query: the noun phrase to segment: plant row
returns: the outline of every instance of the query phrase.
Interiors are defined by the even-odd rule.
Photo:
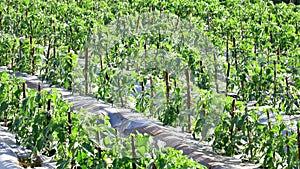
[[[32,151],[30,157],[40,157],[41,155],[52,156],[56,160],[57,168],[156,168],[203,168],[203,166],[182,155],[182,152],[169,148],[163,148],[163,144],[156,144],[159,149],[154,149],[154,142],[149,136],[145,135],[137,134],[127,138],[123,138],[118,135],[117,131],[110,126],[107,117],[99,115],[92,115],[83,111],[72,111],[72,105],[66,102],[62,101],[62,96],[54,88],[49,91],[45,90],[35,90],[25,89],[25,85],[24,81],[14,77],[10,74],[1,72],[0,77],[1,82],[0,87],[0,108],[1,112],[0,116],[5,125],[9,126],[9,130],[15,134],[17,143]]]
[[[259,161],[252,156],[264,157],[263,166],[274,168],[278,165],[295,165],[295,154],[289,155],[288,151],[283,151],[264,143],[272,140],[272,145],[279,144],[284,138],[274,139],[273,128],[278,133],[287,130],[288,136],[295,137],[294,131],[295,125],[286,126],[277,130],[276,125],[285,124],[279,119],[275,125],[266,125],[261,133],[261,118],[257,115],[264,114],[271,122],[270,112],[280,119],[282,114],[299,114],[300,81],[299,48],[299,7],[291,4],[275,4],[263,0],[238,2],[234,0],[223,1],[209,0],[199,2],[185,1],[145,1],[141,0],[125,1],[60,1],[22,1],[8,1],[1,4],[0,29],[3,35],[1,40],[1,65],[9,65],[11,69],[24,71],[33,74],[39,71],[42,78],[70,89],[86,94],[96,89],[96,97],[115,104],[121,107],[132,107],[143,113],[158,117],[166,125],[180,126],[186,131],[192,132],[195,138],[215,140],[213,146],[218,153],[226,152],[228,156],[243,153],[249,161]],[[184,24],[193,25],[197,33],[201,32],[200,41],[192,32],[176,35],[163,30],[174,30],[175,26],[160,16],[175,17],[175,22],[183,28]],[[152,25],[159,26],[163,29],[153,29],[148,25],[150,33],[137,31],[147,24],[144,20],[150,20]],[[121,21],[128,16],[133,16],[133,26],[126,22]],[[281,147],[292,143],[294,148],[291,152],[295,152],[297,141],[292,139]],[[85,58],[86,62],[77,64],[76,57]],[[248,111],[250,102],[255,102],[254,109]],[[187,42],[188,38],[194,38],[194,44]],[[231,108],[227,108],[226,100],[230,100]],[[212,45],[215,50],[204,50]],[[261,148],[262,145],[267,146],[270,150]],[[112,39],[110,34],[118,36]],[[98,38],[94,43],[94,34]],[[243,130],[236,125],[243,125]],[[271,106],[265,110],[264,106]],[[209,137],[207,133],[214,134]],[[249,122],[253,118],[253,124]],[[254,149],[258,150],[255,155]],[[224,132],[230,135],[221,134]]]

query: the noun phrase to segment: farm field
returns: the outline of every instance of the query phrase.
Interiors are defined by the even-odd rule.
[[[16,142],[31,151],[30,156],[34,157],[42,155],[53,157],[58,168],[200,168],[211,167],[206,164],[201,165],[176,150],[152,145],[152,136],[133,132],[127,137],[112,127],[108,116],[96,114],[90,115],[84,110],[73,110],[73,105],[62,98],[61,93],[55,90],[29,89],[21,78],[15,77],[15,73],[19,72],[38,77],[42,82],[58,88],[65,88],[75,97],[88,96],[121,109],[130,109],[134,114],[139,113],[144,117],[160,121],[159,125],[172,127],[179,133],[184,133],[200,144],[204,143],[217,155],[236,157],[242,162],[255,164],[265,168],[300,168],[300,49],[300,9],[299,5],[260,0],[225,0],[182,1],[170,0],[166,1],[124,0],[117,1],[75,0],[62,1],[58,0],[21,0],[15,1],[5,0],[0,2],[0,66],[6,67],[10,71],[0,71],[0,119],[5,127],[16,136]]]

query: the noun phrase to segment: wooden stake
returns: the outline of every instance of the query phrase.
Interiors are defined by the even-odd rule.
[[[289,97],[289,88],[288,77],[285,77],[286,87],[286,95],[288,99]]]
[[[124,107],[124,104],[122,95],[122,91],[121,87],[120,78],[117,79],[118,87],[118,91],[121,103],[121,107]]]
[[[23,88],[23,98],[26,98],[26,86],[25,82],[22,84]]]
[[[226,32],[226,61],[229,65],[229,47],[228,36],[228,32]]]
[[[203,117],[207,116],[206,115],[206,104],[202,104],[203,112]]]
[[[97,147],[98,153],[98,158],[101,159],[102,157],[101,153],[102,151],[100,145]],[[100,133],[101,132],[97,131],[97,140],[99,144],[101,140],[101,138]]]
[[[218,66],[216,56],[214,53],[214,69],[215,67],[214,71],[214,75],[216,88],[216,92],[219,93],[219,89],[218,78],[218,70],[217,72]],[[200,72],[203,73],[204,73],[202,66],[202,61],[200,61],[201,68]]]
[[[47,103],[47,111],[50,111],[51,107],[51,99],[49,99]]]
[[[210,30],[210,15],[208,10],[207,15],[207,22],[208,30]]]
[[[46,57],[46,67],[45,74],[47,75],[48,74],[49,68],[49,64],[48,66],[50,57],[51,43],[51,38],[49,38],[48,45],[48,47]],[[46,76],[46,80],[48,81],[48,79],[49,81],[48,76]]]
[[[191,94],[190,79],[190,73],[189,69],[186,69],[186,75],[187,91],[187,106],[188,112],[191,108]],[[188,132],[190,132],[191,128],[191,122],[192,124],[191,120],[191,116],[189,112],[188,117]]]
[[[41,85],[40,82],[38,82],[38,91],[39,91],[40,97],[42,97],[42,89],[41,89]],[[38,108],[41,108],[41,102],[43,102],[40,100],[40,102],[38,103]],[[42,98],[41,98],[42,99]]]
[[[167,70],[165,71],[165,75],[166,89],[166,95],[167,105],[168,105],[170,98],[170,93],[169,78],[169,74]]]
[[[85,51],[85,95],[89,94],[88,93],[88,56],[89,58],[88,53],[88,48],[86,48]]]
[[[274,96],[273,97],[274,101],[274,105],[275,105],[276,97],[276,91],[277,93],[276,89],[277,91],[276,86],[277,75],[276,64],[276,60],[274,60]]]
[[[22,48],[23,46],[23,42],[21,38],[20,37],[19,44],[20,42],[19,55],[22,60],[23,56]]]
[[[69,129],[69,135],[73,134],[72,133],[72,111],[70,111],[72,110],[68,111],[68,115]]]
[[[11,60],[11,70],[14,70],[14,53],[15,43],[14,43],[11,49],[11,57],[12,55]]]
[[[280,45],[277,50],[277,60],[280,61],[280,56],[281,52],[280,49]]]
[[[230,63],[228,63],[227,71],[226,84],[226,96],[228,92],[229,79],[230,73]]]
[[[235,115],[235,111],[234,113],[235,109],[235,105],[236,101],[237,100],[233,99],[232,104],[231,114],[231,118],[233,119]],[[230,129],[230,134],[231,144],[231,148],[233,145],[233,134],[234,130],[232,126]]]
[[[100,55],[100,69],[103,70],[103,60],[102,62],[103,58],[102,60],[102,55]]]
[[[236,40],[233,36],[233,46],[234,50],[233,55],[235,59],[235,66],[237,72],[238,70],[238,60],[236,52]]]
[[[271,125],[270,114],[268,110],[267,111],[267,116],[268,122],[269,130],[271,130]]]
[[[287,144],[287,154],[289,154],[290,150],[290,148]],[[287,139],[289,135],[289,131],[287,129],[286,134]]]
[[[154,101],[153,98],[154,100],[154,96],[153,87],[154,89],[153,82],[153,78],[151,74],[150,79],[150,92],[151,102],[150,109],[151,111],[154,105]]]
[[[300,122],[298,122],[297,127],[298,143],[298,160],[300,160],[300,128],[299,130],[300,126]]]
[[[135,159],[136,158],[135,145],[134,139],[134,135],[131,135],[131,140],[132,154],[132,158]],[[136,167],[137,167],[135,163],[133,161],[132,165],[132,169],[136,169]]]

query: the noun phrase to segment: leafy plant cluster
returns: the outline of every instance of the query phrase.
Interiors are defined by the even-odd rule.
[[[276,111],[279,111],[271,107],[255,107],[248,110],[243,102],[228,98],[226,106],[226,112],[223,116],[220,124],[215,128],[215,138],[213,142],[213,148],[221,154],[229,155],[231,156],[241,154],[243,160],[252,162],[261,163],[263,167],[272,168],[295,168],[299,165],[298,152],[298,148],[297,144],[299,140],[297,140],[298,134],[290,127],[295,126],[299,127],[300,123],[293,123],[289,125],[285,124],[283,117]],[[266,124],[261,124],[257,111],[261,111],[267,118]],[[275,123],[271,122],[270,116],[276,114]]]
[[[20,87],[24,82],[7,73],[0,72],[0,77],[1,81],[0,86],[1,91],[0,96],[1,100],[1,117],[5,117],[5,119],[9,125],[9,130],[16,134],[16,138],[17,142],[31,151],[31,157],[35,157],[43,155],[53,156],[57,163],[57,168],[131,168],[133,165],[138,168],[205,168],[197,162],[192,161],[188,158],[183,156],[181,152],[170,148],[167,149],[160,146],[161,150],[155,150],[150,142],[150,136],[138,134],[127,138],[119,137],[116,130],[110,127],[107,117],[93,115],[87,116],[88,114],[81,111],[72,111],[72,105],[62,101],[61,94],[58,93],[55,88],[50,91],[43,90],[43,91],[32,90],[28,89],[24,90]]]

